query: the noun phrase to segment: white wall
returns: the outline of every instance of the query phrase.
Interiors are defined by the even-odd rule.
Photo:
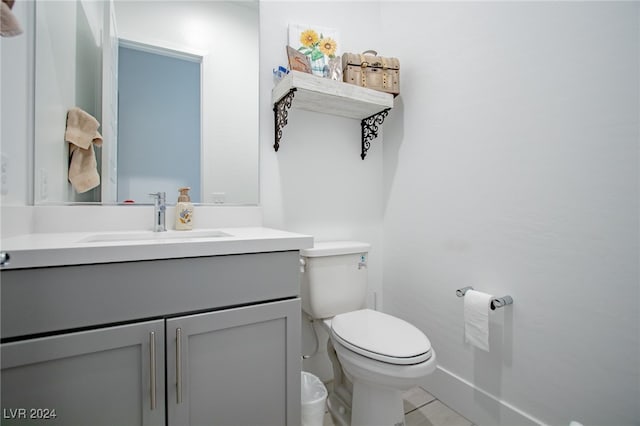
[[[385,127],[384,160],[384,310],[410,320],[427,333],[437,353],[440,369],[424,386],[478,424],[513,425],[518,410],[544,423],[562,425],[574,419],[589,425],[631,425],[640,420],[640,335],[638,252],[639,225],[639,3],[602,2],[382,3],[384,30],[382,50],[400,57],[402,94]],[[491,353],[473,349],[463,342],[463,301],[455,296],[455,289],[468,285],[496,295],[512,294],[515,305],[491,314]]]
[[[274,86],[271,69],[287,62],[288,23],[309,24],[340,29],[339,50],[358,52],[380,45],[379,33],[373,30],[379,22],[379,6],[361,7],[362,3],[301,2],[261,2],[260,86],[261,196],[264,225],[313,235],[316,240],[359,240],[371,243],[373,247],[369,259],[370,290],[368,303],[373,307],[373,292],[377,293],[381,302],[382,262],[382,218],[383,210],[382,137],[374,141],[365,160],[360,159],[360,121],[292,109],[289,113],[288,124],[284,129],[279,151],[274,152],[274,129],[270,90]],[[305,363],[304,369],[310,369],[325,378],[328,373],[328,360],[324,359],[318,366]],[[314,345],[309,329],[305,328],[303,334],[303,352],[310,353]],[[326,352],[325,346],[321,343],[321,351]]]
[[[36,203],[52,200],[65,200],[70,186],[68,179],[69,149],[64,139],[67,111],[75,105],[76,47],[76,20],[77,6],[76,2],[43,2],[36,5],[36,53],[35,84],[37,88],[35,95],[35,144],[37,148],[34,162],[36,190],[34,194]]]
[[[438,355],[440,370],[422,385],[478,424],[503,425],[535,423],[568,424],[572,418],[587,424],[636,424],[638,417],[640,355],[639,351],[638,216],[638,3],[522,3],[392,2],[326,3],[262,2],[261,7],[261,187],[265,224],[315,235],[317,239],[356,238],[374,242],[374,252],[370,260],[373,289],[380,288],[380,261],[384,262],[384,310],[413,322],[428,334]],[[283,61],[288,22],[310,22],[340,29],[343,47],[356,52],[370,47],[401,60],[401,94],[384,126],[384,141],[375,141],[366,161],[358,160],[359,130],[352,121],[291,110],[279,153],[273,153],[269,71]],[[514,306],[491,314],[491,353],[473,349],[463,342],[462,300],[455,297],[455,289],[469,284],[496,295],[512,294]],[[314,345],[308,335],[303,353]],[[384,229],[384,253],[379,230]]]

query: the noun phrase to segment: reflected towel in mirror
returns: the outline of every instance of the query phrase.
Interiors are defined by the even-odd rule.
[[[100,146],[102,143],[102,137],[98,131],[100,124],[97,119],[80,108],[74,107],[67,112],[67,120],[65,134],[65,140],[70,143],[74,144],[83,149],[88,149],[92,142]]]
[[[0,35],[4,37],[9,37],[16,36],[22,33],[23,31],[19,24],[17,19],[11,10],[14,2],[13,0],[3,0],[1,4],[0,15]]]
[[[84,193],[96,187],[100,184],[100,177],[97,170],[97,164],[93,144],[86,150],[70,143],[70,155],[71,157],[69,169],[69,180],[74,188],[79,193]]]
[[[79,193],[84,193],[96,187],[100,184],[100,177],[97,170],[97,162],[95,156],[94,145],[102,146],[102,137],[97,130],[100,124],[95,118],[80,108],[74,107],[68,111],[66,128],[65,133],[65,141],[70,143],[69,148],[70,161],[68,177],[75,190]]]

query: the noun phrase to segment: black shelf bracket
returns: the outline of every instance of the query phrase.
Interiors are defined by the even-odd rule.
[[[379,126],[383,124],[384,120],[388,115],[391,108],[387,108],[380,112],[368,117],[362,119],[361,124],[362,148],[361,155],[361,159],[364,160],[369,149],[372,140],[377,138],[378,134]]]
[[[280,141],[282,137],[282,130],[287,124],[288,111],[291,107],[296,88],[292,88],[288,93],[275,103],[273,108],[274,114],[274,127],[275,133],[274,148],[277,153],[280,145]]]

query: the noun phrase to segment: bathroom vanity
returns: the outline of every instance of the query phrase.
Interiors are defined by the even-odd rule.
[[[259,228],[241,229],[222,230],[225,236],[188,239],[97,241],[87,236],[65,234],[66,242],[30,241],[3,243],[3,249],[11,254],[11,263],[2,269],[2,371],[1,375],[3,423],[25,424],[46,419],[46,424],[137,425],[297,425],[300,421],[300,340],[299,249],[312,246],[312,237]],[[76,264],[69,262],[75,251]],[[25,259],[32,259],[33,266],[27,265]]]

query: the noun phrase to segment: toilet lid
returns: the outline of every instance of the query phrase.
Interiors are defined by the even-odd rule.
[[[403,365],[421,363],[431,358],[431,345],[429,340],[418,328],[403,320],[393,316],[369,309],[364,309],[338,315],[334,317],[331,323],[332,335],[340,344],[357,353],[369,358],[393,364]]]

